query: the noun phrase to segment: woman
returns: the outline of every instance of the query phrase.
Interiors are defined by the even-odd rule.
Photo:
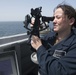
[[[35,50],[36,48],[37,54],[37,55],[39,66],[39,70],[41,75],[76,75],[76,34],[75,30],[76,16],[75,10],[72,6],[64,4],[65,5],[60,5],[60,4],[55,8],[54,13],[54,17],[55,17],[53,21],[53,32],[51,32],[44,37],[43,39],[45,42],[45,44],[43,44],[41,40],[36,36],[32,36],[31,45]]]

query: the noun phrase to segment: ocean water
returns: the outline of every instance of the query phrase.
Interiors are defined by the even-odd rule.
[[[8,21],[6,22],[0,22],[0,37],[8,36],[17,34],[26,33],[27,30],[24,28],[24,25],[22,21],[14,21],[10,22],[12,21]]]
[[[9,21],[3,22],[4,21],[0,22],[0,37],[9,36],[23,33],[27,33],[27,29],[23,27],[25,26],[24,25],[23,21]],[[49,24],[50,28],[52,28],[52,23]]]

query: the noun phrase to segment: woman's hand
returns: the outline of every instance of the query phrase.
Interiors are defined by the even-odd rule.
[[[39,37],[38,37],[34,35],[31,37],[31,45],[33,48],[37,50],[42,44],[42,43]]]

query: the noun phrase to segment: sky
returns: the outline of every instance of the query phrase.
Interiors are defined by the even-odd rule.
[[[26,15],[29,14],[30,16],[31,8],[36,9],[34,8],[42,7],[42,13],[41,11],[42,16],[52,16],[53,15],[53,11],[56,6],[61,3],[64,2],[64,3],[72,5],[75,9],[76,7],[76,0],[0,0],[0,21],[24,21]]]

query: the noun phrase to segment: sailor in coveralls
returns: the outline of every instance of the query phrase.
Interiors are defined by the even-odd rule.
[[[75,10],[72,6],[65,4],[60,4],[55,8],[54,12],[53,17],[54,15],[53,26],[53,31],[48,33],[48,34],[44,36],[45,37],[41,39],[36,36],[33,35],[32,38],[31,46],[35,49],[36,49],[38,62],[39,66],[39,69],[40,75],[76,75],[76,28],[75,30],[76,24],[76,14]]]

